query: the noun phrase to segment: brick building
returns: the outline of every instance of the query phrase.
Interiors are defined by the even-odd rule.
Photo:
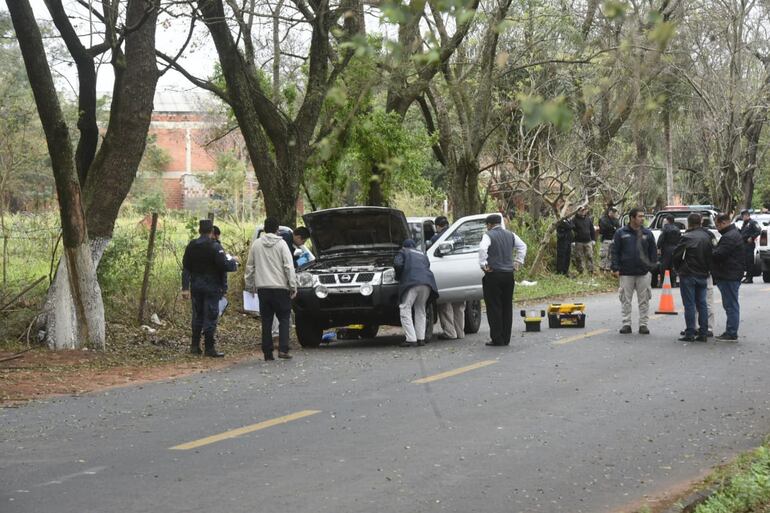
[[[222,124],[222,119],[213,114],[216,105],[209,94],[197,92],[162,91],[156,93],[152,118],[149,133],[155,137],[155,145],[167,153],[170,159],[162,175],[162,180],[166,206],[170,209],[185,209],[198,210],[204,207],[209,195],[197,177],[202,174],[215,172],[216,168],[216,150],[208,151],[205,146],[212,137],[213,131]]]

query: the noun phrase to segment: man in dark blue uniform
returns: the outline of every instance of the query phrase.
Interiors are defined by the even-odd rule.
[[[184,298],[191,297],[192,301],[192,327],[191,354],[201,354],[200,341],[202,334],[205,341],[204,356],[221,357],[225,355],[216,350],[214,337],[219,313],[218,303],[223,293],[222,274],[228,271],[230,265],[221,246],[212,239],[213,223],[209,220],[200,220],[199,225],[200,237],[191,241],[186,248],[183,259],[182,288]]]
[[[741,213],[743,223],[740,232],[744,243],[745,267],[745,277],[742,283],[747,284],[753,283],[754,271],[755,239],[761,235],[761,229],[756,221],[752,219],[749,210],[743,210]]]

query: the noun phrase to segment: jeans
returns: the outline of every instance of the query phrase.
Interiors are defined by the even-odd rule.
[[[727,280],[725,281],[719,281],[715,284],[720,291],[723,307],[726,313],[727,319],[725,332],[729,335],[737,337],[740,319],[739,290],[741,284],[740,280]]]
[[[686,276],[680,276],[680,291],[682,300],[684,305],[686,326],[685,335],[690,337],[695,336],[696,330],[696,311],[699,328],[698,334],[705,337],[708,332],[708,314],[707,291],[707,277]]]

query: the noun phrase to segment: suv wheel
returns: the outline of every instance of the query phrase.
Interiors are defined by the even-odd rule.
[[[762,274],[763,282],[766,283],[770,283],[770,271],[763,271]]]
[[[313,318],[304,318],[299,315],[295,317],[296,332],[299,344],[303,347],[308,347],[312,348],[320,345],[322,338],[323,330]]]
[[[465,321],[464,332],[467,334],[474,334],[479,331],[481,323],[481,303],[479,299],[474,301],[467,301],[465,309]]]

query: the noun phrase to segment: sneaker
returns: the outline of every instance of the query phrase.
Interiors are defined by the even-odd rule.
[[[695,341],[695,337],[686,335],[679,338],[678,341],[685,342],[693,342]]]
[[[424,346],[425,344],[425,340],[418,340],[417,342],[417,346]]]
[[[650,332],[647,326],[640,326],[639,329],[639,334],[648,335],[650,334]]]
[[[714,337],[714,335],[713,331],[709,330],[707,332],[707,337]]]
[[[753,283],[753,279],[745,279],[740,282],[743,284],[751,284]]]
[[[485,343],[486,346],[502,346],[505,344],[500,344],[490,341]]]
[[[716,340],[723,341],[737,341],[738,338],[737,335],[731,335],[725,332],[721,334],[716,337]]]
[[[442,333],[437,336],[437,338],[440,340],[454,340],[455,338],[456,337],[451,337],[443,333]]]
[[[294,358],[287,352],[279,352],[278,355],[279,358],[286,359],[290,359]]]
[[[697,342],[706,342],[708,341],[708,337],[703,335],[699,335],[693,339]]]
[[[628,325],[624,325],[619,331],[620,334],[628,334],[632,333],[632,329],[631,326]]]
[[[417,346],[417,342],[404,341],[400,343],[400,347],[415,347]]]

